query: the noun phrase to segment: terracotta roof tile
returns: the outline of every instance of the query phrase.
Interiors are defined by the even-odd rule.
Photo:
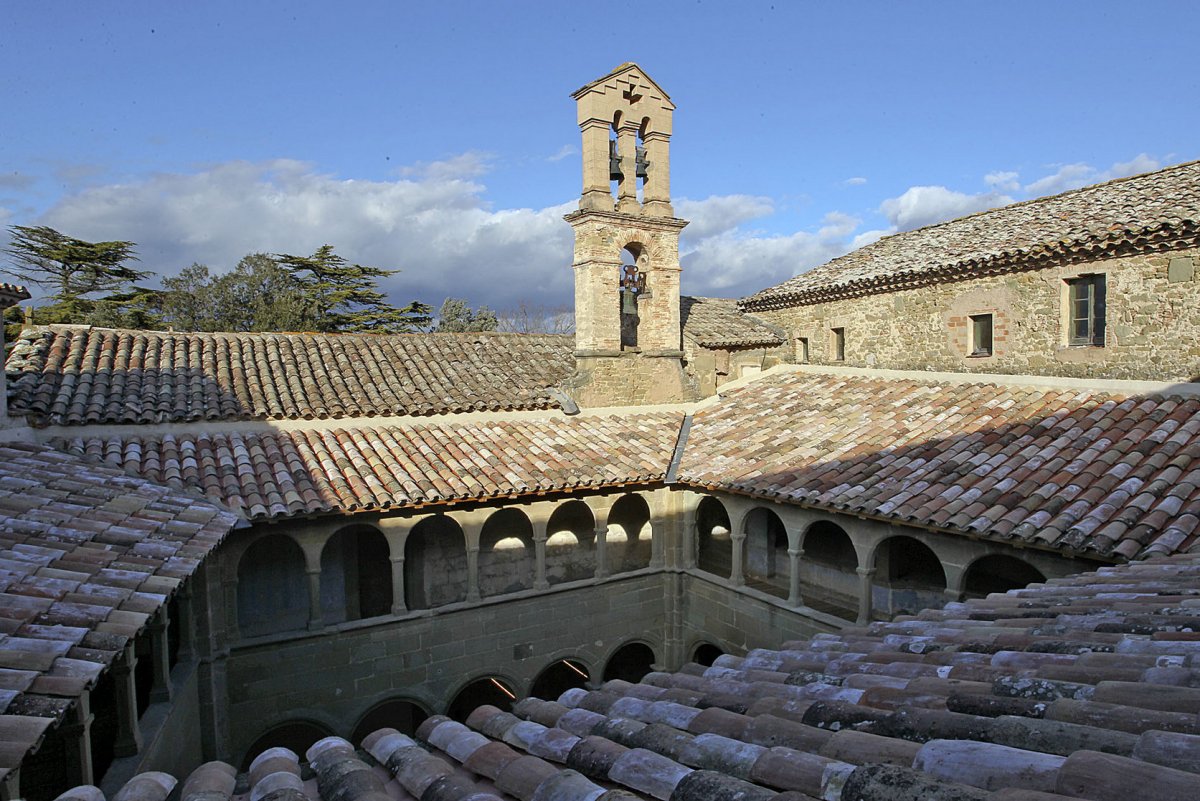
[[[10,413],[27,415],[36,425],[122,424],[257,419],[320,419],[548,408],[556,406],[548,391],[573,371],[573,338],[559,335],[473,334],[351,335],[175,333],[62,326],[27,328],[16,342],[7,364]]]
[[[776,347],[786,341],[786,335],[774,326],[760,319],[742,312],[737,308],[737,299],[680,296],[680,313],[684,337],[695,341],[702,346],[708,348],[753,347]]]
[[[755,382],[695,415],[678,475],[683,482],[1010,541],[1016,540],[1101,556],[1131,558],[1150,553],[1171,553],[1193,548],[1200,533],[1200,482],[1182,478],[1200,472],[1200,397],[1125,397],[1096,392],[796,372]]]
[[[13,305],[23,300],[29,299],[30,295],[25,287],[4,282],[0,282],[0,308],[2,308]]]
[[[985,211],[958,219],[888,236],[744,299],[740,305],[748,312],[911,288],[929,283],[1018,270],[1081,259],[1094,260],[1107,253],[1150,251],[1194,246],[1200,239],[1200,162],[1193,161],[1156,171]]]

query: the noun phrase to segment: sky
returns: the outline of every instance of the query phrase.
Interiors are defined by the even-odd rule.
[[[326,242],[351,261],[400,270],[383,285],[396,304],[418,299],[436,306],[449,295],[502,310],[521,302],[553,307],[572,302],[572,232],[561,217],[576,206],[582,180],[573,91],[625,61],[636,61],[677,103],[670,156],[675,214],[691,221],[680,244],[686,294],[737,297],[771,285],[880,237],[1008,203],[1200,158],[1200,73],[1195,64],[1200,5],[1190,0],[945,2],[711,2],[382,2],[162,2],[6,0],[0,10],[0,225],[48,225],[78,239],[136,241],[141,268],[168,276],[196,261],[222,273],[251,251],[309,254]]]

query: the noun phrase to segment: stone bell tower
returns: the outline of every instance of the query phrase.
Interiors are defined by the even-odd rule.
[[[566,386],[583,406],[594,406],[676,402],[691,398],[681,361],[679,234],[688,222],[675,218],[670,201],[669,150],[674,105],[667,94],[635,63],[626,63],[574,93],[582,136],[583,187],[578,210],[565,216],[575,232],[574,256],[577,372]]]

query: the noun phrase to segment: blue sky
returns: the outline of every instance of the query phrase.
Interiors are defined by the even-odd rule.
[[[0,224],[47,224],[84,239],[129,239],[138,243],[143,268],[170,274],[197,260],[221,271],[250,251],[310,252],[326,241],[354,260],[403,270],[386,285],[396,302],[418,298],[437,305],[448,294],[503,308],[525,298],[552,306],[570,301],[571,237],[561,217],[579,196],[580,170],[572,91],[626,60],[635,60],[677,101],[671,181],[678,214],[692,220],[683,242],[684,292],[736,296],[777,282],[878,236],[1001,204],[1200,157],[1195,50],[1200,4],[1189,2],[786,2],[421,3],[383,2],[68,2],[9,0],[0,7],[0,96],[6,116],[0,138]]]

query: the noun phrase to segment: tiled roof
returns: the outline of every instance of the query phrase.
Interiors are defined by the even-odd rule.
[[[773,347],[782,344],[784,339],[779,330],[764,321],[738,311],[736,299],[709,298],[681,296],[680,312],[684,336],[707,348],[750,347]]]
[[[92,464],[44,446],[0,443],[0,774],[16,768],[52,722],[62,717],[79,694],[92,686],[101,673],[236,523],[238,518],[190,494],[166,489],[108,467]]]
[[[1133,558],[1149,554],[1185,551],[1200,543],[1200,396],[1125,396],[1078,390],[792,372],[755,382],[696,414],[678,475],[682,482],[966,534],[1104,557]]]
[[[36,425],[179,422],[211,420],[338,418],[546,408],[556,406],[547,390],[573,371],[573,339],[567,335],[465,334],[355,335],[174,333],[61,326],[27,329],[16,342],[7,364],[11,414],[27,414]]]
[[[664,478],[681,421],[679,414],[652,414],[523,420],[482,423],[451,423],[335,429],[143,437],[88,437],[61,443],[69,452],[95,457],[167,486],[195,488],[252,520],[341,511],[378,510],[452,501],[513,496],[536,492],[657,481]]]
[[[22,286],[0,282],[0,308],[5,307],[29,298],[30,296],[26,288]]]
[[[1191,799],[1200,783],[1200,644],[1194,632],[1200,621],[1200,555],[1185,555],[1117,567],[871,625],[718,658],[711,668],[689,663],[678,673],[650,673],[638,685],[614,679],[593,691],[572,688],[556,699],[524,699],[510,713],[488,706],[477,708],[464,724],[434,715],[410,737],[388,728],[365,736],[360,750],[336,736],[317,742],[302,758],[286,749],[267,750],[242,777],[227,763],[208,763],[190,774],[179,797],[226,801],[238,797],[355,801],[387,798],[450,801],[614,801],[655,798],[664,801],[771,801],[937,799],[944,801],[1028,801],[1069,797],[1107,801]],[[144,774],[125,786],[123,797],[165,801],[176,781],[165,774]],[[74,798],[102,801],[90,791]]]
[[[946,222],[888,236],[742,300],[742,308],[751,311],[807,304],[909,288],[939,282],[1079,260],[1092,260],[1117,253],[1194,247],[1200,240],[1200,161],[1193,161],[1153,172],[1103,183],[1058,195],[1021,202]]]

